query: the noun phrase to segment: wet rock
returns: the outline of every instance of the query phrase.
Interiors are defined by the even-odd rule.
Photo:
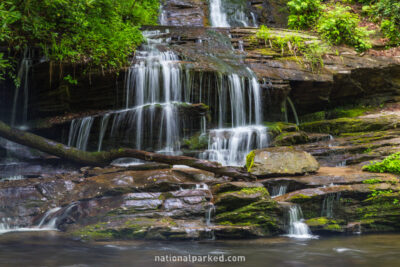
[[[388,116],[370,117],[344,118],[330,120],[316,121],[312,122],[304,123],[299,126],[302,130],[309,132],[326,133],[337,135],[344,133],[364,132],[373,131],[380,131],[397,128],[399,116],[395,115],[386,115]]]
[[[248,189],[252,188],[256,189],[257,188],[261,188],[264,186],[260,183],[252,182],[227,182],[223,183],[219,183],[213,186],[212,185],[211,191],[212,189],[213,194],[217,194],[232,191],[239,191],[242,189],[248,188]]]
[[[298,144],[303,144],[309,142],[309,138],[307,134],[305,132],[301,131],[297,132],[286,132],[282,133],[275,138],[273,144],[276,146],[288,146]]]
[[[255,175],[263,177],[273,176],[296,175],[315,172],[319,169],[319,165],[313,156],[306,152],[287,147],[278,147],[274,148],[269,148],[252,151],[247,157],[247,165],[248,171]]]
[[[250,204],[251,203],[259,201],[263,199],[269,199],[269,194],[267,190],[262,186],[260,187],[255,187],[241,188],[240,190],[221,193],[217,195],[214,203],[216,206],[218,212],[228,211],[236,209]]]
[[[311,231],[315,234],[323,234],[342,233],[346,231],[347,231],[343,226],[343,220],[339,220],[329,219],[325,217],[319,217],[317,218],[313,218],[305,221],[305,223],[309,226]]]

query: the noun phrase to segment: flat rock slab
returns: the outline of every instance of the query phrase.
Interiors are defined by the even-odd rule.
[[[308,173],[315,173],[319,168],[319,164],[313,156],[307,152],[288,147],[273,147],[275,148],[270,148],[255,150],[248,155],[248,169],[253,174],[262,177],[276,176],[295,175],[302,175]]]

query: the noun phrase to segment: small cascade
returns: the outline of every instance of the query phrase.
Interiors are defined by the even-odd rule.
[[[239,166],[244,165],[246,155],[253,149],[262,148],[268,146],[268,139],[267,128],[261,125],[262,119],[262,104],[259,84],[253,72],[247,68],[247,70],[251,78],[241,78],[236,74],[230,74],[228,81],[228,90],[222,91],[219,99],[218,108],[219,106],[218,122],[219,128],[210,130],[209,135],[208,150],[200,155],[201,158],[220,162],[224,165]],[[230,121],[231,128],[223,128]],[[229,91],[229,100],[227,94]]]
[[[276,185],[278,186],[273,186],[272,188],[271,197],[275,197],[280,196],[286,194],[288,186],[286,185]]]
[[[56,221],[57,223],[57,217],[53,215],[61,209],[60,207],[56,207],[56,208],[51,209],[46,212],[43,217],[39,223],[37,227],[43,229],[52,229],[56,230],[57,228]]]
[[[258,25],[255,13],[254,12],[250,12],[251,18],[252,16],[253,27],[258,27]]]
[[[210,203],[205,215],[205,221],[207,226],[211,226],[213,225],[212,220],[212,219],[215,214],[216,210],[214,204]]]
[[[252,149],[266,147],[268,143],[267,127],[253,125],[251,126],[247,126],[232,128],[226,128],[210,130],[209,137],[208,150],[202,153],[201,158],[219,162],[224,165],[236,166],[240,166],[244,165],[246,156]]]
[[[100,127],[99,139],[98,146],[98,151],[101,151],[102,147],[103,140],[106,132],[110,116],[110,114],[106,114],[102,117]]]
[[[58,207],[56,208],[51,209],[44,214],[43,217],[37,226],[27,227],[21,227],[17,225],[14,224],[15,219],[9,218],[2,218],[0,221],[0,234],[2,234],[10,232],[17,232],[38,231],[51,231],[58,230],[56,224],[57,220],[57,216],[54,216],[61,208]]]
[[[238,46],[239,50],[243,52],[244,50],[244,45],[243,40],[239,40],[238,42]]]
[[[234,26],[247,27],[251,24],[248,15],[245,13],[248,13],[246,1],[237,1],[237,3],[229,2],[228,4],[226,0],[209,0],[210,20],[211,26],[216,27],[229,27]],[[254,14],[250,13],[252,17],[253,21],[253,26],[256,26],[256,20]]]
[[[23,58],[20,64],[19,71],[18,69],[17,77],[20,83],[15,90],[11,115],[11,126],[15,126],[18,124],[25,125],[28,119],[29,82],[29,74],[33,59],[32,51],[25,47]],[[21,110],[21,103],[22,105],[22,116],[18,120],[17,110]],[[23,96],[22,100],[20,95],[24,95]]]
[[[221,0],[211,0],[209,1],[210,15],[210,21],[212,26],[215,27],[230,27],[230,23],[229,25],[227,18],[227,14],[224,11],[222,5]]]
[[[90,134],[90,133],[94,119],[94,117],[84,117],[84,118],[72,120],[70,127],[68,141],[68,146],[72,146],[76,147],[81,150],[86,150]]]
[[[307,224],[304,223],[304,221],[302,211],[300,206],[296,205],[292,205],[289,209],[289,220],[288,237],[304,239],[314,238],[317,236],[313,236]]]
[[[211,240],[215,240],[215,234],[213,229],[212,228],[214,225],[212,221],[213,217],[215,216],[216,210],[214,204],[210,202],[208,208],[206,209],[205,218],[206,228],[206,232],[209,232],[210,234],[210,238]]]
[[[334,206],[338,204],[340,200],[341,193],[339,192],[337,193],[333,193],[326,195],[323,201],[322,206],[321,213],[321,217],[333,218],[334,213],[333,215]]]

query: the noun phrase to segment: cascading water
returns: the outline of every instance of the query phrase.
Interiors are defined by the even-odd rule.
[[[247,27],[251,24],[256,27],[257,27],[256,19],[254,13],[250,12],[247,12],[247,5],[246,1],[240,1],[236,3],[229,2],[225,4],[226,0],[209,0],[210,20],[211,26],[216,27],[227,27],[236,26]],[[251,16],[253,21],[254,22],[250,23],[248,15],[245,13],[249,13]],[[228,6],[230,8],[228,11]]]
[[[211,0],[209,1],[210,9],[210,21],[212,26],[217,27],[230,27],[230,25],[228,22],[227,18],[227,14],[224,12],[223,11],[221,0]]]
[[[308,226],[308,225],[304,223],[302,211],[300,206],[296,205],[292,205],[289,209],[289,225],[288,232],[287,236],[293,238],[307,239],[312,238],[316,238],[316,236],[312,235],[311,231]]]
[[[32,52],[29,48],[25,48],[23,58],[20,65],[17,75],[17,77],[20,83],[16,88],[14,95],[13,104],[11,115],[11,126],[16,126],[18,122],[23,125],[27,123],[28,115],[29,79],[29,72],[32,65]],[[17,108],[20,107],[22,101],[22,113],[21,118],[22,119],[18,120],[17,115]],[[21,92],[20,92],[23,87],[22,95],[23,93],[23,98],[20,102],[20,96]]]
[[[273,186],[272,188],[271,197],[275,197],[280,196],[286,194],[288,186],[286,185],[279,185],[277,186]]]
[[[333,213],[334,207],[340,200],[341,193],[339,192],[337,193],[333,193],[326,195],[323,201],[322,206],[321,213],[321,217],[333,218]]]
[[[84,117],[86,118],[76,119],[72,120],[70,127],[68,141],[68,146],[74,146],[82,150],[86,150],[87,148],[90,133],[94,119],[93,117]]]
[[[229,75],[228,84],[228,90],[221,90],[218,106],[219,110],[219,129],[210,130],[209,135],[208,150],[202,153],[201,157],[207,159],[220,162],[224,165],[240,166],[244,164],[246,156],[252,149],[266,147],[268,143],[267,127],[261,125],[262,119],[262,104],[259,84],[253,72],[249,68],[247,70],[251,77],[246,84],[246,78],[241,78],[236,74]],[[231,128],[224,128],[224,126],[229,121]]]
[[[2,234],[10,232],[15,232],[36,231],[52,231],[57,230],[56,223],[56,221],[57,217],[51,218],[55,213],[62,209],[58,207],[56,208],[51,209],[44,214],[43,217],[37,226],[27,227],[22,227],[13,224],[14,220],[11,218],[2,218],[0,221],[0,234]],[[51,219],[49,220],[50,217]]]

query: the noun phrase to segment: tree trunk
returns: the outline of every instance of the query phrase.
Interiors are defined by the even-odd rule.
[[[211,172],[219,176],[227,176],[232,178],[235,180],[253,180],[257,178],[241,168],[225,166],[222,166],[218,163],[185,156],[173,156],[138,150],[123,148],[116,150],[97,152],[89,152],[80,150],[76,148],[67,146],[62,144],[31,133],[12,128],[0,120],[0,136],[11,141],[45,152],[76,163],[94,166],[106,166],[114,160],[118,158],[129,157],[143,160],[169,164],[186,165],[195,168]]]

